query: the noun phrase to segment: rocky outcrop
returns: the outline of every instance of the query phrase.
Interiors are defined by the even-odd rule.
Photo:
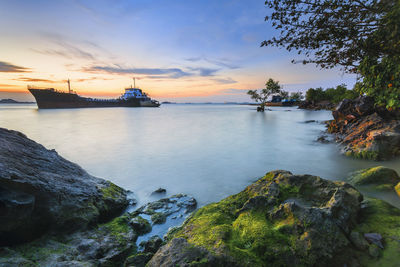
[[[355,100],[350,100],[346,99],[341,102],[333,112],[334,120],[328,124],[328,132],[335,134],[337,142],[343,145],[342,153],[348,156],[352,156],[358,158],[377,160],[382,160],[391,158],[400,154],[400,122],[394,114],[390,114],[385,110],[374,107],[373,100],[368,97],[360,97]]]
[[[390,191],[394,190],[396,185],[400,183],[400,178],[396,171],[392,169],[380,166],[365,169],[350,173],[347,179],[352,185],[357,186],[373,186],[374,189],[380,191]]]
[[[0,245],[13,244],[35,238],[50,230],[59,231],[69,231],[86,228],[88,225],[107,220],[122,212],[128,204],[127,192],[121,188],[108,181],[91,176],[79,166],[61,157],[53,150],[48,150],[41,145],[29,139],[21,133],[0,128]]]
[[[20,265],[25,266],[91,266],[145,266],[164,241],[160,238],[165,235],[170,227],[181,225],[187,215],[196,208],[196,202],[194,198],[182,194],[152,202],[131,212],[127,212],[105,223],[96,225],[89,229],[68,234],[64,233],[52,233],[32,242],[8,248],[0,248],[0,266],[11,267]],[[151,214],[157,214],[165,215],[166,222],[162,224],[157,224],[151,221]]]
[[[348,236],[357,224],[357,217],[361,207],[362,195],[349,184],[341,182],[331,182],[311,175],[294,175],[286,171],[276,171],[270,173],[238,194],[227,198],[218,203],[211,204],[200,209],[177,231],[170,238],[183,238],[197,250],[201,248],[206,249],[220,260],[226,260],[221,264],[228,266],[232,261],[239,266],[264,266],[266,262],[272,266],[312,266],[316,264],[329,265],[330,260],[350,245]],[[181,260],[173,258],[175,254],[169,254],[168,251],[179,251],[182,242],[172,241],[164,248],[159,250],[150,263],[157,262],[172,262],[180,264]],[[206,257],[196,260],[205,263],[210,259]],[[174,266],[167,264],[159,266]]]
[[[396,260],[396,251],[400,248],[400,232],[396,226],[400,215],[399,210],[381,201],[371,199],[364,201],[362,195],[348,183],[328,181],[312,175],[294,175],[286,171],[275,171],[268,174],[238,194],[229,197],[219,202],[208,205],[200,209],[189,218],[181,228],[173,230],[168,236],[170,241],[155,254],[147,266],[322,266],[379,266]],[[382,248],[370,237],[380,237]],[[385,216],[381,224],[378,216]],[[193,251],[193,256],[186,251]]]

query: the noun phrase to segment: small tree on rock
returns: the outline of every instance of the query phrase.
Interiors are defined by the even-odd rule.
[[[270,96],[281,93],[281,86],[280,86],[278,81],[274,81],[271,77],[266,83],[266,88],[261,90],[260,93],[256,90],[250,90],[246,93],[252,97],[250,98],[254,100],[258,103],[260,103],[260,105],[257,109],[257,111],[264,112],[266,104],[267,101]]]

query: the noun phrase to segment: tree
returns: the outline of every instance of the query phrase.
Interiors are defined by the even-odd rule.
[[[290,95],[290,100],[293,101],[300,101],[304,99],[303,93],[299,91],[300,92],[292,92]]]
[[[351,72],[356,72],[361,61],[367,56],[381,58],[386,55],[398,55],[399,49],[390,44],[394,42],[383,43],[379,32],[386,27],[385,18],[395,6],[399,5],[398,0],[297,0],[266,0],[265,5],[273,10],[271,15],[265,17],[265,21],[270,21],[275,29],[280,30],[280,35],[269,39],[262,42],[261,46],[272,46],[285,47],[288,51],[297,50],[299,54],[304,54],[306,58],[303,63],[315,63],[323,68],[332,68],[338,65]],[[383,40],[390,39],[385,36]]]
[[[254,100],[258,103],[260,103],[260,105],[257,109],[257,111],[261,111],[262,113],[265,109],[265,106],[268,99],[271,95],[280,94],[281,92],[281,86],[280,86],[278,81],[274,81],[271,77],[266,83],[266,88],[262,89],[260,93],[256,90],[250,90],[246,93],[252,97],[250,98]]]
[[[281,92],[279,94],[282,99],[288,99],[289,97],[289,92],[287,91],[281,90]]]
[[[272,15],[266,16],[265,21],[270,21],[275,29],[279,30],[279,36],[271,38],[262,42],[261,46],[271,46],[284,47],[289,51],[295,50],[300,54],[305,54],[304,64],[313,63],[322,68],[332,68],[340,65],[344,71],[359,74],[359,83],[356,88],[358,92],[374,97],[376,105],[384,106],[390,110],[400,108],[400,81],[399,77],[400,69],[400,1],[395,0],[268,0],[264,3],[272,10]],[[310,90],[310,94],[318,93]]]

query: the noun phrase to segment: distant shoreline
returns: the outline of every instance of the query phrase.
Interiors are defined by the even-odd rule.
[[[28,102],[22,101],[24,102],[20,101],[17,101],[13,99],[0,99],[0,104],[34,104],[37,102]]]

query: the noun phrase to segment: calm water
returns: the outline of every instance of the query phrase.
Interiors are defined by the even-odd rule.
[[[341,180],[351,171],[378,165],[382,165],[393,168],[400,172],[400,160],[381,163],[350,159],[340,155],[336,144],[321,144],[314,141],[325,127],[320,123],[304,123],[308,120],[322,121],[332,118],[329,111],[308,111],[277,107],[266,113],[257,113],[252,106],[226,105],[164,105],[159,108],[118,108],[38,110],[36,105],[0,105],[0,127],[21,131],[29,137],[50,149],[55,149],[64,157],[80,165],[93,175],[108,179],[125,188],[132,190],[141,203],[151,200],[150,193],[160,187],[166,188],[168,194],[185,193],[193,195],[201,205],[219,200],[231,194],[239,192],[247,185],[270,170],[285,169],[298,174],[314,174],[328,179]],[[394,194],[381,194],[369,193],[386,199],[396,205],[398,198]]]

